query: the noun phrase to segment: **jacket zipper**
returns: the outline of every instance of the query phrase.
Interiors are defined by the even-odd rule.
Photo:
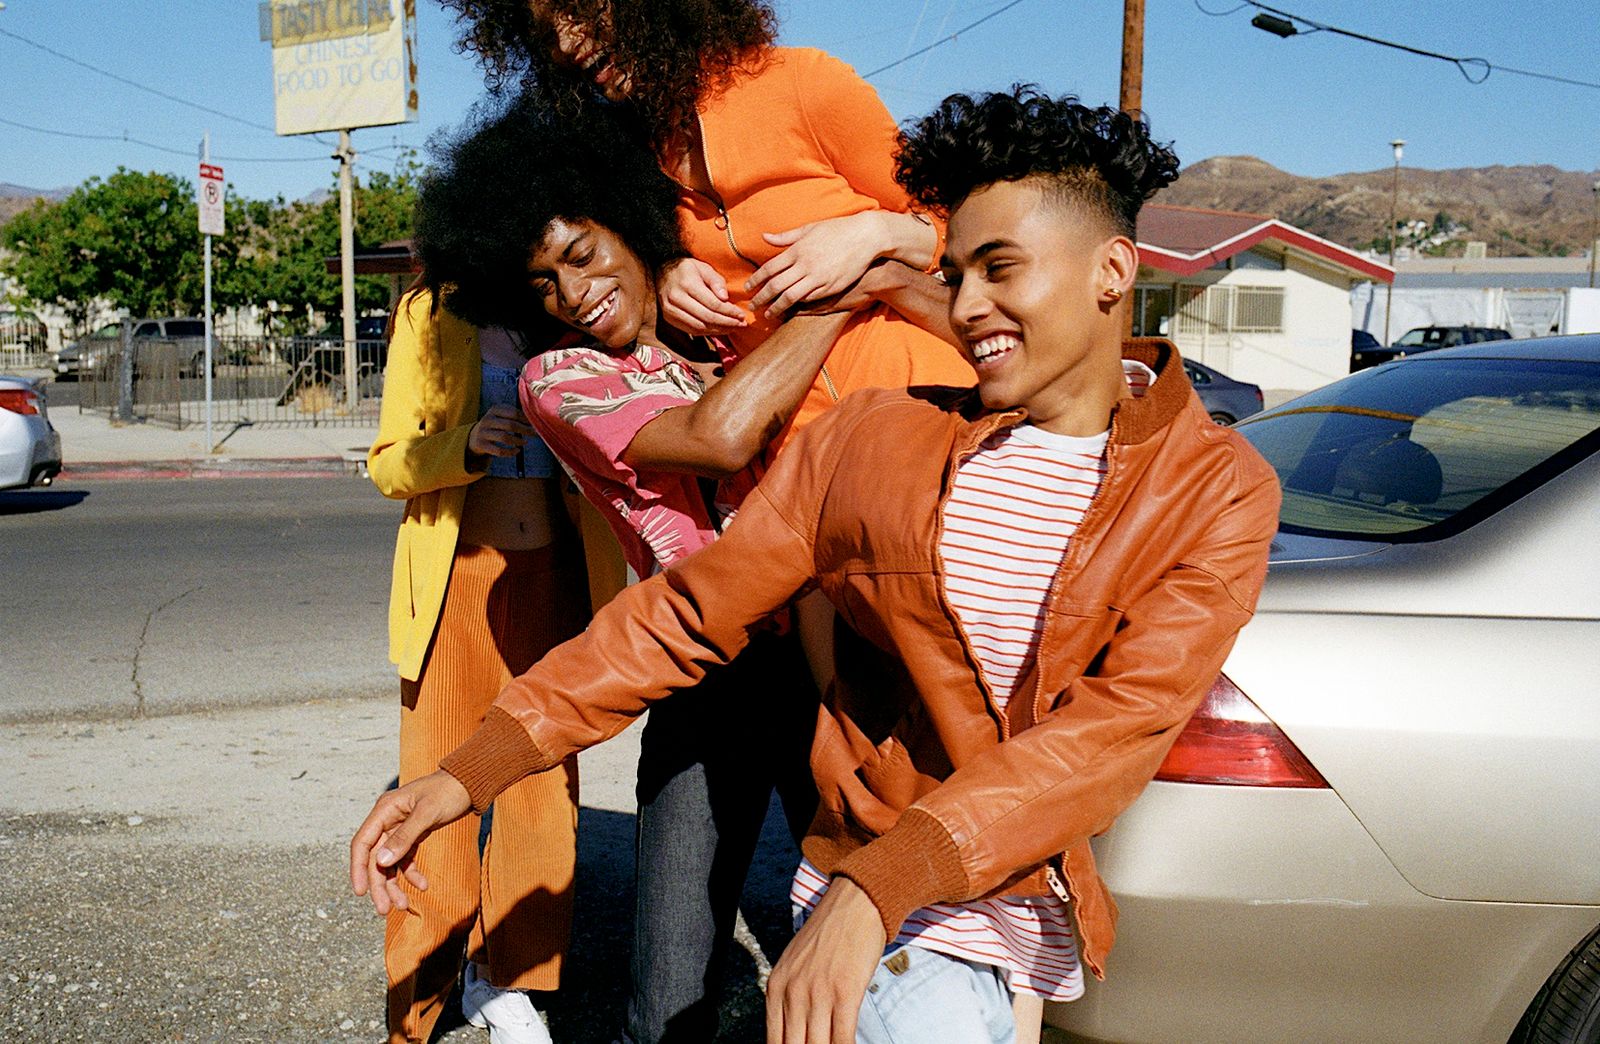
[[[718,217],[714,222],[724,233],[730,248],[735,255],[756,271],[761,265],[744,253],[738,246],[731,225],[731,218],[716,187],[709,161],[709,153],[706,147],[703,122],[697,111],[696,121],[699,132],[699,149],[711,190],[707,192],[685,185],[688,190],[709,200],[717,210]],[[820,366],[820,374],[833,403],[839,402],[840,396],[825,363]]]

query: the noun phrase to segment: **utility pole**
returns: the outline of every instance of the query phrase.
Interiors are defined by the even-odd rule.
[[[1389,266],[1391,270],[1391,277],[1386,289],[1386,308],[1384,330],[1384,346],[1390,345],[1390,326],[1392,311],[1392,300],[1396,244],[1398,182],[1401,162],[1405,140],[1395,139],[1390,143],[1393,150],[1394,160],[1391,200],[1391,210],[1389,226]]]
[[[1145,13],[1145,0],[1124,0],[1124,23],[1119,106],[1122,111],[1132,114],[1138,113],[1142,107],[1143,48]]]
[[[1119,108],[1124,112],[1137,117],[1142,109],[1142,95],[1145,7],[1145,0],[1124,0],[1124,25],[1119,100]],[[1129,299],[1118,303],[1123,310],[1122,328],[1124,337],[1132,336],[1137,291],[1129,293]]]
[[[1596,251],[1600,244],[1600,178],[1592,184],[1593,203],[1592,207],[1589,252],[1588,286],[1592,289],[1596,287]]]
[[[356,155],[351,144],[350,130],[340,130],[338,150],[333,156],[340,161],[340,236],[345,392],[346,409],[353,415],[359,399],[357,380],[356,309],[354,277],[353,236],[353,164]]]

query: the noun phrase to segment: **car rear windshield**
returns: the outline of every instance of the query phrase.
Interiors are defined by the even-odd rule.
[[[1600,364],[1570,361],[1423,358],[1365,371],[1238,424],[1238,429],[1274,467],[1285,491],[1280,521],[1287,531],[1327,536],[1424,540],[1445,536],[1485,517],[1600,445]]]

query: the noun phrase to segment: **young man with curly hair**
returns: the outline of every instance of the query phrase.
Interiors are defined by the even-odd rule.
[[[355,889],[391,889],[417,836],[487,802],[503,785],[604,737],[610,724],[737,653],[752,622],[813,584],[840,610],[835,679],[820,714],[811,759],[821,798],[792,894],[804,921],[768,986],[768,1044],[1014,1041],[1011,995],[1075,996],[1084,967],[1099,976],[1114,937],[1115,905],[1095,870],[1088,844],[1141,792],[1209,687],[1259,595],[1280,499],[1275,474],[1244,440],[1208,420],[1169,342],[1121,339],[1122,312],[1136,276],[1135,221],[1142,202],[1176,175],[1177,159],[1138,118],[1021,88],[976,99],[953,95],[911,132],[898,166],[901,182],[923,202],[952,212],[941,269],[950,287],[949,318],[980,378],[977,391],[862,392],[810,426],[762,480],[720,542],[619,598],[579,637],[507,687],[477,735],[443,762],[441,773],[382,798],[351,844]]]

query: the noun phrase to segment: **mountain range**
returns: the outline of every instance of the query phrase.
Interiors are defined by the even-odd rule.
[[[1600,172],[1576,172],[1540,165],[1428,170],[1400,167],[1396,214],[1400,223],[1421,222],[1434,229],[1455,227],[1447,240],[1427,252],[1460,257],[1468,240],[1486,241],[1489,256],[1550,256],[1582,253],[1590,236],[1599,197],[1594,187]],[[1154,197],[1157,203],[1266,214],[1333,241],[1357,249],[1385,243],[1395,176],[1393,169],[1315,177],[1295,176],[1251,155],[1206,158],[1184,169],[1177,181]]]
[[[1594,188],[1599,172],[1576,172],[1543,165],[1426,170],[1402,167],[1399,171],[1397,216],[1400,222],[1420,222],[1436,232],[1426,252],[1460,256],[1468,239],[1486,241],[1490,256],[1550,256],[1582,253],[1591,236],[1600,195]],[[1253,156],[1229,156],[1206,159],[1185,168],[1177,181],[1154,198],[1159,203],[1266,214],[1338,243],[1358,249],[1384,245],[1394,179],[1393,169],[1315,177],[1294,175]],[[38,198],[61,199],[71,191],[67,188],[40,190],[0,182],[0,225]]]

